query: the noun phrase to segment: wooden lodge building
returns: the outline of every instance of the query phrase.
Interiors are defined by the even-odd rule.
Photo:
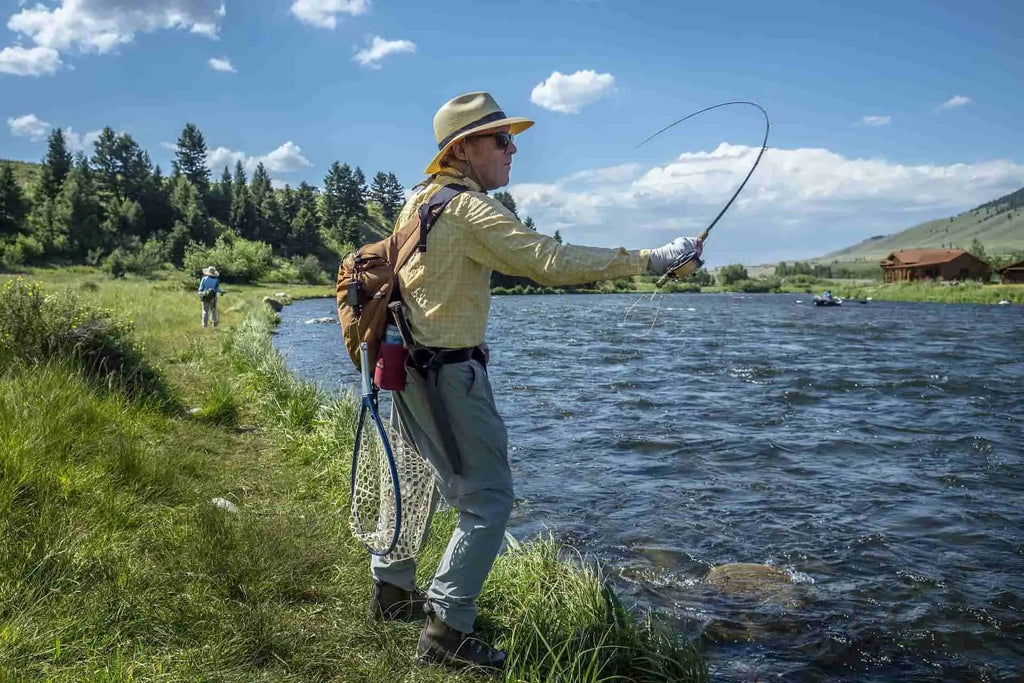
[[[998,270],[1001,276],[1001,284],[1024,284],[1024,261],[1020,261],[1003,267]]]
[[[991,272],[990,265],[961,249],[906,249],[893,252],[880,263],[884,276],[884,281],[888,283],[927,279],[957,280],[972,279],[987,279]]]

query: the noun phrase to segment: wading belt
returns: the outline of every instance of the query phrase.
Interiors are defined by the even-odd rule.
[[[486,370],[487,359],[481,347],[449,348],[441,348],[429,347],[419,344],[414,340],[400,300],[388,305],[409,353],[407,364],[418,372],[423,379],[431,415],[441,439],[445,455],[454,474],[462,475],[462,460],[439,385],[439,370],[445,365],[477,360]]]

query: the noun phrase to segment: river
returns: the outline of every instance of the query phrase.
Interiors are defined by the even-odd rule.
[[[491,349],[490,373],[499,409],[508,423],[517,502],[509,531],[521,539],[545,530],[605,564],[626,602],[656,611],[683,632],[703,631],[713,680],[1019,680],[1024,667],[1024,307],[877,302],[823,308],[810,305],[810,295],[677,294],[642,297],[622,295],[495,296],[487,336]],[[275,342],[292,370],[330,390],[355,383],[358,376],[342,350],[338,325],[306,324],[306,319],[335,315],[332,299],[300,301],[286,308]],[[738,562],[770,564],[787,572],[793,584],[782,594],[724,595],[700,581],[712,566]]]

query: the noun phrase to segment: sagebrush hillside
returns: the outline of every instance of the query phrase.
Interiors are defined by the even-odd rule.
[[[876,236],[813,260],[817,262],[838,262],[879,261],[894,250],[916,248],[968,248],[976,240],[982,243],[988,256],[998,256],[1024,251],[1024,187],[1014,192],[955,216],[926,222],[891,235]]]

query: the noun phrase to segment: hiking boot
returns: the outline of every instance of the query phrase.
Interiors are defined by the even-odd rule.
[[[500,671],[504,667],[507,657],[507,653],[492,647],[468,633],[463,633],[452,628],[440,620],[436,613],[427,608],[427,622],[420,636],[417,647],[417,662],[441,664],[455,668],[475,666]]]
[[[389,583],[374,581],[373,589],[368,606],[368,617],[372,620],[409,620],[423,617],[426,598],[424,593],[416,589],[408,590]]]

